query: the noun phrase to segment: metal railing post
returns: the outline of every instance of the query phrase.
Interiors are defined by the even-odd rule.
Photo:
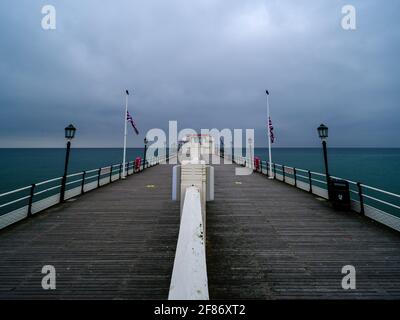
[[[97,187],[99,188],[100,186],[100,180],[101,172],[101,168],[99,168],[98,171]]]
[[[295,188],[296,186],[297,188],[297,174],[295,166],[293,169],[294,177]]]
[[[274,175],[274,179],[276,179],[276,165],[274,162],[273,167]]]
[[[110,167],[110,184],[112,181],[112,172],[114,168],[112,164]]]
[[[30,190],[30,194],[28,206],[28,211],[27,215],[29,218],[32,214],[32,207],[34,194],[35,184],[32,184]]]
[[[360,182],[357,183],[357,184],[359,196],[360,206],[360,214],[364,215],[365,213],[364,205],[364,201],[362,193],[362,186]]]
[[[312,171],[308,170],[309,184],[310,188],[309,189],[309,193],[312,193],[313,192],[312,187],[312,177],[311,172]]]
[[[286,166],[282,165],[282,172],[283,178],[283,182],[285,182],[285,167]]]
[[[122,168],[122,164],[120,164],[119,167],[119,179],[121,179]]]
[[[82,179],[81,190],[81,194],[84,194],[84,187],[85,183],[86,171],[84,171],[83,174]]]
[[[60,202],[61,204],[64,200],[65,196],[66,183],[67,177],[64,175],[62,178],[61,183],[60,198]]]

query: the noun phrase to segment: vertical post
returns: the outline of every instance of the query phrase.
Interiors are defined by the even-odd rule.
[[[127,135],[127,126],[128,108],[128,99],[129,93],[127,89],[126,91],[125,109],[124,120],[124,140],[123,159],[123,166],[124,164],[123,178],[125,178],[125,171],[126,153],[126,149],[127,141],[126,143]],[[121,179],[121,175],[120,173],[120,177]]]
[[[112,177],[113,169],[113,165],[111,165],[110,168],[110,178],[109,176],[110,180],[110,184],[112,181]]]
[[[69,156],[70,152],[71,142],[69,141],[68,140],[67,145],[65,161],[64,173],[62,179],[61,183],[60,198],[60,202],[62,202],[64,201],[66,185],[67,175],[69,160]]]
[[[97,185],[98,189],[100,186],[100,182],[101,172],[101,168],[98,169]]]
[[[81,192],[81,194],[84,194],[84,187],[85,183],[86,171],[84,171],[82,177]]]
[[[323,151],[324,157],[325,169],[326,177],[327,187],[328,195],[328,199],[330,199],[330,177],[328,167],[327,147],[327,145],[325,139],[322,143],[323,145]]]
[[[312,171],[308,170],[309,183],[310,189],[309,187],[309,192],[311,193],[313,192],[312,187],[312,177],[311,172]]]
[[[276,165],[274,162],[273,167],[274,175],[274,179],[276,179]]]
[[[34,194],[35,184],[32,184],[30,190],[30,195],[28,205],[28,211],[27,215],[29,218],[32,214],[32,207]]]
[[[253,142],[251,138],[248,139],[249,151],[249,164],[248,162],[249,167],[253,172],[254,170],[254,157],[252,153],[252,142]],[[247,157],[247,154],[246,155]]]
[[[271,136],[270,119],[270,115],[269,98],[269,92],[270,91],[266,90],[267,112],[267,119],[268,127],[267,125],[268,137],[268,150],[269,162],[272,163],[272,159],[271,144]],[[268,177],[271,178],[273,177]]]
[[[360,214],[364,215],[365,213],[364,205],[364,201],[362,193],[362,186],[360,182],[357,183],[357,184],[359,196],[360,206]]]
[[[285,182],[285,167],[286,166],[282,165],[282,172],[283,178],[283,182]]]
[[[122,169],[122,164],[120,164],[119,167],[119,179],[121,179]]]
[[[143,171],[146,167],[146,158],[147,148],[147,144],[145,143],[144,149],[144,153],[143,160],[144,158],[143,163]]]
[[[294,179],[295,187],[297,187],[297,172],[295,166],[293,169],[294,175]]]

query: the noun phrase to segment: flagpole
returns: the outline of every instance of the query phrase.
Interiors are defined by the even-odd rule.
[[[126,169],[125,171],[126,165],[126,148],[127,130],[127,121],[128,103],[128,98],[129,94],[127,90],[126,93],[125,105],[124,122],[124,141],[123,156],[123,160],[122,167],[123,165],[122,179],[125,179],[126,175]]]
[[[268,132],[268,145],[269,159],[269,163],[270,167],[268,171],[269,173],[269,179],[273,179],[272,168],[272,160],[271,143],[271,139],[270,120],[270,116],[269,97],[269,93],[270,92],[266,91],[267,110],[267,114]]]

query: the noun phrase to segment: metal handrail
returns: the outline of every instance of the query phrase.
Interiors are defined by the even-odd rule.
[[[30,196],[27,196],[20,198],[9,202],[4,204],[0,205],[0,208],[2,208],[10,205],[21,201],[26,199],[30,198]]]
[[[76,176],[81,175],[85,172],[81,171],[83,172],[74,173],[74,174],[67,175],[67,179],[68,178]]]
[[[71,181],[66,183],[66,185],[70,185],[78,182],[82,182],[83,180],[84,179],[79,179],[77,180]]]
[[[310,180],[314,181],[324,184],[328,184],[326,183],[328,182],[317,179],[313,178]]]
[[[400,198],[400,195],[399,194],[395,194],[391,192],[387,191],[377,188],[363,184],[361,184],[361,186],[375,191],[381,192],[388,195]]]
[[[298,174],[298,171],[305,172],[309,173],[309,174],[327,178],[326,177],[326,174],[321,173],[307,170],[299,168],[287,166],[281,164],[275,163],[271,163],[271,164],[267,161],[262,161],[261,159],[261,163],[265,163],[268,170],[271,170],[275,173],[279,172],[280,173],[284,173],[284,168],[289,168],[294,170],[294,172],[289,174],[295,177],[300,177],[309,180],[327,185],[327,182],[319,179],[307,177],[303,175]],[[353,185],[359,186],[378,192],[391,196],[398,198],[400,198],[400,195],[395,193],[384,190],[364,184],[334,176],[331,176],[331,178],[340,179],[344,180]],[[371,196],[364,193],[360,195],[360,191],[349,190],[353,193],[381,203],[392,207],[400,210],[400,207],[396,205],[380,199]],[[242,161],[247,158],[240,156],[236,156],[234,161]]]
[[[37,192],[32,195],[36,196],[44,193],[47,192],[54,190],[61,187],[61,185],[58,185],[53,187]]]
[[[27,186],[25,187],[24,187],[14,190],[0,194],[0,197],[6,196],[11,194],[23,191],[28,189],[32,187],[31,186]]]
[[[59,180],[63,179],[61,178],[63,177],[59,177],[51,179],[44,181],[34,184],[37,186],[43,185],[47,183],[53,182]]]
[[[312,174],[320,176],[322,176],[326,177],[326,175],[318,172],[310,171],[311,173]]]
[[[368,198],[370,199],[381,203],[395,208],[398,209],[400,209],[400,206],[395,205],[380,199],[378,199],[374,197],[364,194],[363,193],[363,197]]]

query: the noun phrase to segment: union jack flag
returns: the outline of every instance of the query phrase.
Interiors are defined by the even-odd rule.
[[[130,122],[136,134],[139,135],[139,132],[133,119],[128,110],[127,113],[127,121]]]
[[[274,143],[275,138],[273,130],[274,128],[272,124],[272,121],[270,117],[269,116],[268,127],[270,134],[270,139],[271,143]]]

